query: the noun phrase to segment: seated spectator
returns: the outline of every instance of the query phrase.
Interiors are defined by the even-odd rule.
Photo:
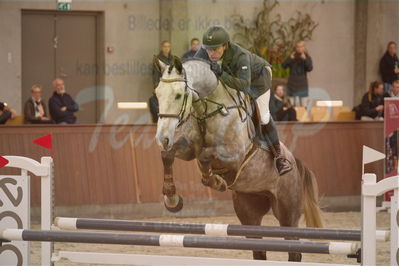
[[[31,89],[31,96],[26,102],[24,108],[24,117],[25,123],[40,124],[49,124],[54,122],[48,117],[48,116],[45,103],[42,101],[41,94],[42,89],[40,85],[33,85]]]
[[[183,60],[194,57],[194,56],[199,49],[200,47],[200,42],[198,38],[193,38],[190,43],[190,50],[185,53],[182,57]]]
[[[379,69],[383,83],[384,81],[384,86],[385,92],[389,93],[391,89],[392,85],[392,84],[395,80],[399,79],[399,60],[397,54],[397,46],[395,42],[389,42],[387,48],[387,50],[383,56],[380,61],[379,68]]]
[[[275,121],[297,121],[296,115],[296,111],[291,104],[289,100],[286,96],[285,89],[283,85],[277,85],[273,94],[270,100],[270,111],[272,116]]]
[[[399,97],[399,80],[395,80],[392,84],[391,92],[390,93],[390,97]]]
[[[9,108],[6,103],[0,102],[0,124],[5,124],[8,120],[13,119],[16,117],[16,113]]]
[[[70,95],[66,93],[64,81],[61,79],[55,79],[53,82],[54,92],[49,101],[49,108],[50,114],[53,120],[58,124],[76,124],[76,117],[73,112],[78,112],[79,108],[78,104],[74,101]]]
[[[384,107],[384,97],[385,97],[389,96],[384,93],[384,86],[383,82],[375,81],[370,84],[369,91],[363,96],[361,105],[360,106],[360,117],[365,117],[365,119],[369,118],[374,119],[378,119],[383,117]]]

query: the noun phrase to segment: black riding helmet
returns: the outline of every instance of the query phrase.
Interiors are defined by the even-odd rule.
[[[229,42],[230,40],[229,34],[227,32],[224,27],[220,26],[212,26],[207,29],[203,36],[203,42],[202,42],[205,49],[214,49],[225,44]]]

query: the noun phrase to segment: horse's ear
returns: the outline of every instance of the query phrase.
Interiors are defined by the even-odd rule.
[[[153,58],[153,64],[156,69],[161,73],[163,73],[167,67],[167,65],[158,59],[157,56],[154,55]]]
[[[175,56],[174,57],[174,61],[173,65],[174,65],[178,73],[178,74],[182,74],[183,68],[182,63],[179,57]]]

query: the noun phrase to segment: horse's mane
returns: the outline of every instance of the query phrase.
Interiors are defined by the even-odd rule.
[[[217,78],[215,74],[210,70],[210,66],[211,62],[208,60],[200,58],[192,57],[184,60],[183,59],[183,64],[187,66],[186,63],[190,63],[191,62],[193,63],[198,62],[203,63],[202,65],[200,64],[199,63],[200,67],[203,67],[209,70],[210,75],[215,75],[216,79]],[[202,98],[208,96],[216,87],[214,88],[202,88],[202,90],[197,90],[198,94],[199,92],[200,98]],[[194,66],[195,68],[195,65]]]
[[[210,61],[202,58],[194,57],[188,57],[190,58],[186,58],[182,60],[182,63],[185,63],[191,61],[199,61],[207,64],[210,65]]]

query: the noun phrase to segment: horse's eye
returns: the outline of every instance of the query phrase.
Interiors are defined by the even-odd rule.
[[[176,100],[180,99],[182,95],[181,94],[177,94],[175,98],[175,100]]]

